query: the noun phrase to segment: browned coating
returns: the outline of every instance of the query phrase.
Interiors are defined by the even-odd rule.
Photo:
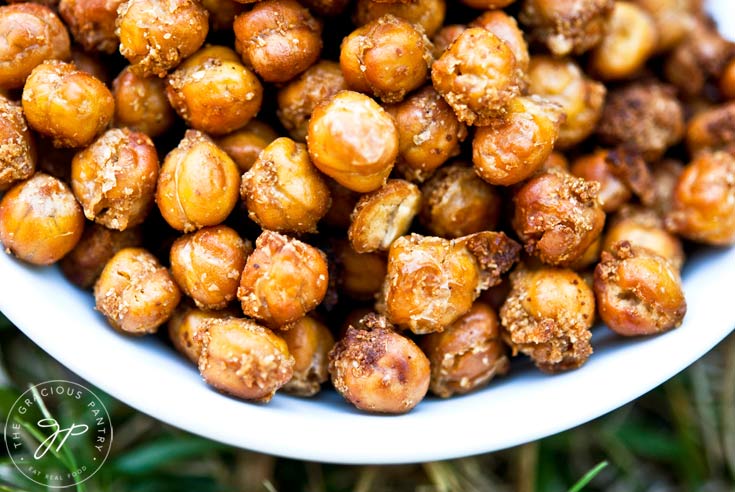
[[[33,138],[30,132],[20,105],[0,95],[0,190],[6,189],[12,184],[17,181],[29,178],[36,170],[36,150]]]
[[[165,82],[158,77],[142,77],[135,74],[128,64],[112,82],[112,90],[115,104],[114,125],[121,127],[127,127],[132,130],[142,132],[153,138],[163,133],[171,127],[175,119],[175,114],[167,98],[165,88]]]
[[[70,30],[76,42],[80,44],[86,51],[97,51],[110,54],[118,50],[119,40],[115,33],[118,6],[125,0],[61,0],[58,7],[59,13]]]

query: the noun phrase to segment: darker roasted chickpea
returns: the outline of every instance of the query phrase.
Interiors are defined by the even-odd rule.
[[[466,30],[468,26],[461,24],[453,24],[445,26],[440,30],[436,34],[431,40],[433,45],[433,49],[432,52],[434,59],[438,59],[455,40]]]
[[[36,150],[33,139],[27,124],[20,105],[0,95],[0,191],[6,189],[15,182],[26,179],[32,176],[36,168]]]
[[[181,294],[170,274],[151,253],[141,248],[125,248],[117,252],[108,262],[94,286],[96,309],[105,316],[112,327],[122,332],[133,335],[142,335],[156,332],[159,326],[169,320],[180,300]]]
[[[216,225],[224,221],[236,205],[239,197],[240,177],[237,166],[228,155],[203,133],[193,130],[188,130],[178,146],[167,155],[160,172],[156,194],[156,202],[164,219],[172,228],[185,232],[190,232],[202,227]]]
[[[286,82],[301,73],[318,60],[322,47],[322,24],[310,14],[308,10],[294,0],[265,0],[258,2],[251,11],[238,15],[233,26],[235,37],[235,47],[246,65],[253,68],[266,82]]]
[[[686,312],[686,305],[680,279],[676,269],[664,258],[644,248],[636,248],[626,241],[613,245],[611,252],[603,252],[601,261],[595,269],[594,282],[594,289],[597,300],[598,311],[603,322],[616,333],[626,336],[635,336],[657,334],[679,326]]]
[[[202,351],[202,346],[204,335],[207,329],[209,321],[213,319],[220,319],[236,317],[234,310],[229,310],[207,311],[182,303],[174,313],[167,323],[169,337],[175,349],[186,358],[195,364],[197,364]]]
[[[89,146],[76,154],[72,161],[71,170],[71,183],[75,196],[82,206],[87,218],[111,229],[122,230],[141,224],[152,207],[159,171],[159,165],[157,153],[153,143],[145,134],[124,129],[110,129]]]
[[[703,151],[713,151],[720,150],[735,151],[735,102],[730,102],[698,113],[687,122],[686,137],[687,146],[691,154],[695,155]]]
[[[292,379],[282,388],[286,392],[306,397],[316,395],[321,390],[321,385],[329,379],[328,366],[329,362],[328,355],[335,343],[333,336],[325,325],[311,317],[306,316],[288,325],[288,330],[280,334],[288,346],[288,349],[295,361]]]
[[[246,265],[242,274],[237,296],[246,315],[262,320],[269,326],[278,327],[297,320],[319,305],[324,298],[329,282],[326,256],[320,250],[298,240],[270,231],[265,231],[257,238],[255,251],[248,257]]]
[[[265,403],[271,400],[276,391],[288,382],[293,375],[294,359],[289,352],[286,342],[271,331],[250,320],[233,318],[207,320],[206,329],[202,334],[202,349],[198,363],[200,372],[205,382],[220,391],[247,400],[253,400]]]
[[[523,33],[520,29],[515,19],[501,10],[491,10],[482,14],[470,23],[468,27],[481,27],[491,32],[507,43],[513,52],[519,69],[525,74],[528,69],[530,60],[528,48]]]
[[[349,0],[302,0],[301,3],[317,14],[323,16],[336,16],[344,12],[349,4]]]
[[[731,100],[735,98],[735,58],[727,64],[722,73],[719,82],[719,89],[724,98]]]
[[[560,171],[569,172],[569,163],[566,157],[560,152],[556,151],[552,151],[545,161],[544,161],[537,172],[542,173],[549,171],[553,169]]]
[[[656,52],[664,52],[670,50],[686,39],[693,27],[695,22],[695,7],[699,0],[634,0],[635,3],[649,13],[654,21],[658,35],[658,39]]]
[[[494,118],[505,115],[507,108],[507,104],[520,93],[523,74],[519,68],[512,50],[508,44],[496,35],[482,28],[469,28],[462,33],[433,64],[431,74],[434,87],[454,110],[459,120],[467,124],[481,126],[489,124]]]
[[[551,171],[532,178],[514,193],[515,210],[512,223],[514,229],[524,244],[527,252],[537,257],[543,262],[551,265],[566,266],[571,264],[580,257],[601,233],[604,225],[605,215],[598,200],[599,183],[587,181],[559,171]]]
[[[0,88],[7,89],[14,89],[23,87],[26,79],[35,67],[44,61],[53,59],[66,60],[70,58],[70,40],[66,28],[58,17],[50,8],[34,3],[21,3],[17,4],[0,6],[0,28],[4,41],[0,49]]]
[[[29,76],[23,89],[22,102],[24,112],[29,125],[39,133],[52,138],[54,145],[60,147],[81,147],[87,145],[109,125],[114,111],[114,101],[111,93],[103,83],[88,73],[76,69],[73,64],[52,60],[38,65]]]
[[[357,253],[347,241],[339,241],[334,245],[335,261],[337,269],[337,281],[340,291],[352,298],[362,300],[372,300],[380,290],[386,275],[387,263],[386,259],[382,254],[372,253]]]
[[[373,0],[358,0],[353,21],[360,27],[385,15],[390,14],[422,27],[427,36],[432,37],[441,27],[444,21],[446,10],[445,0],[416,0],[398,3],[385,3]]]
[[[509,103],[507,116],[491,122],[489,126],[477,128],[472,143],[472,152],[474,168],[479,176],[490,184],[509,186],[520,182],[534,174],[551,153],[559,133],[560,126],[564,119],[564,115],[559,105],[539,96],[517,97]]]
[[[411,181],[421,182],[430,177],[433,172],[450,158],[459,154],[461,142],[468,136],[466,126],[458,120],[452,109],[430,85],[413,94],[399,104],[386,106],[386,110],[394,118],[399,138],[399,156],[397,164],[398,171]]]
[[[87,51],[92,52],[96,51],[111,54],[118,50],[119,40],[115,33],[118,6],[125,0],[60,0],[58,8],[60,15],[70,30],[74,40],[78,43]]]
[[[677,182],[685,166],[679,161],[671,159],[666,159],[653,166],[651,175],[653,184],[651,206],[660,216],[664,216],[671,210],[673,203],[673,197]]]
[[[215,140],[218,146],[227,153],[230,157],[237,165],[241,172],[245,172],[250,169],[255,162],[262,151],[273,141],[278,138],[278,134],[268,125],[262,122],[255,120],[251,120],[246,126],[230,134],[221,137]]]
[[[336,343],[329,355],[329,371],[334,388],[349,402],[361,410],[379,413],[405,413],[417,405],[426,395],[430,381],[430,367],[429,360],[413,341],[395,332],[383,318],[376,318],[373,322],[367,322],[364,329],[349,327],[344,337]]]
[[[430,390],[444,399],[455,394],[463,394],[486,385],[493,377],[507,373],[510,364],[505,345],[501,339],[501,332],[497,316],[494,310],[486,304],[476,302],[468,312],[440,333],[432,333],[421,338],[420,345],[430,361],[431,369]]]
[[[38,265],[48,265],[56,262],[73,249],[82,236],[84,225],[84,217],[82,210],[68,186],[58,179],[42,173],[36,173],[32,178],[15,184],[0,200],[0,242],[6,251],[27,262]]]
[[[397,157],[399,148],[398,133],[393,118],[373,100],[367,96],[353,91],[341,91],[330,100],[321,104],[315,109],[309,122],[307,140],[309,156],[316,167],[342,185],[354,191],[364,193],[376,190],[385,183]]]
[[[341,185],[334,180],[327,177],[326,182],[330,191],[331,201],[331,205],[323,219],[324,223],[332,227],[345,230],[351,225],[351,215],[361,195]]]
[[[107,86],[109,86],[111,82],[110,75],[107,67],[100,54],[95,52],[86,52],[77,44],[72,45],[71,56],[71,62],[80,70],[89,73],[102,82]]]
[[[150,137],[157,137],[169,129],[174,124],[175,114],[166,95],[165,82],[158,77],[141,77],[136,75],[128,65],[112,82],[113,94],[115,106],[114,122],[116,126],[129,128],[146,134]]]
[[[422,188],[423,202],[420,219],[422,223],[431,233],[444,238],[455,238],[486,230],[494,230],[499,220],[501,209],[501,197],[497,190],[478,177],[472,168],[456,164],[441,168]]]
[[[211,31],[226,31],[232,28],[236,16],[243,12],[245,8],[242,4],[232,0],[202,0],[201,4],[209,12],[209,23]]]
[[[326,214],[330,205],[330,193],[323,177],[310,161],[305,145],[296,142],[286,137],[281,137],[269,144],[261,153],[251,168],[243,175],[240,193],[248,209],[249,217],[265,229],[283,232],[299,233],[316,232],[318,221]]]
[[[510,346],[515,356],[518,352],[528,355],[539,369],[548,373],[555,373],[580,367],[592,353],[590,329],[595,319],[595,298],[592,290],[579,275],[572,270],[546,267],[535,269],[520,266],[510,276],[511,290],[500,311],[504,339]]]
[[[608,155],[609,151],[600,149],[591,154],[581,156],[574,161],[570,170],[571,174],[587,181],[595,181],[601,184],[598,198],[603,211],[607,213],[613,212],[617,210],[632,198],[632,193],[624,181],[611,169],[606,159]]]
[[[308,131],[308,123],[313,111],[321,102],[329,100],[340,91],[348,88],[338,63],[326,60],[321,60],[309,68],[302,74],[280,90],[277,97],[278,107],[277,114],[280,121],[295,141],[304,142]]]
[[[433,60],[431,53],[431,43],[422,31],[410,23],[393,15],[387,14],[358,28],[342,40],[340,56],[340,68],[349,87],[360,92],[369,93],[387,103],[393,103],[401,101],[407,93],[423,85],[427,77],[430,65]]]

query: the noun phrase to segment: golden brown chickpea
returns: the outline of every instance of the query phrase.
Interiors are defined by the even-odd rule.
[[[387,251],[395,240],[406,233],[410,227],[413,219],[421,209],[421,193],[417,186],[409,182],[398,179],[388,181],[383,187],[371,193],[364,195],[358,202],[351,216],[352,221],[348,233],[348,237],[355,251],[359,253],[364,253],[378,251]]]
[[[70,56],[70,40],[66,28],[59,18],[50,8],[34,3],[21,3],[17,4],[0,6],[0,30],[4,41],[0,49],[0,87],[6,89],[14,89],[23,87],[25,81],[35,67],[44,61],[52,59],[67,60]]]
[[[236,317],[235,310],[229,310],[207,311],[182,303],[179,306],[167,323],[169,337],[175,349],[193,363],[197,364],[202,351],[202,342],[210,320]]]
[[[679,161],[671,159],[666,159],[654,165],[652,170],[653,196],[651,202],[651,207],[661,216],[665,216],[671,210],[673,202],[673,197],[677,182],[685,166]]]
[[[190,232],[205,226],[217,225],[224,221],[236,205],[239,197],[240,177],[238,167],[227,154],[203,133],[188,129],[183,139],[166,157],[160,173],[156,195],[156,201],[163,217],[172,228],[185,232]]]
[[[528,48],[523,33],[519,28],[516,20],[501,10],[491,10],[482,14],[470,23],[468,27],[481,27],[491,32],[507,43],[513,52],[519,69],[524,73],[528,70],[530,60]]]
[[[153,138],[160,135],[169,129],[174,124],[175,114],[166,95],[165,82],[158,77],[140,77],[132,71],[131,66],[127,66],[114,80],[112,84],[115,105],[114,124],[120,127],[127,127],[132,130],[142,132]]]
[[[497,316],[494,310],[487,304],[476,302],[468,312],[440,333],[432,333],[422,338],[420,343],[431,364],[431,377],[430,388],[433,393],[443,398],[449,397],[455,394],[463,394],[486,385],[494,376],[506,374],[509,369],[510,364],[505,345],[501,339],[501,332]]]
[[[695,155],[703,151],[709,151],[724,150],[735,151],[735,102],[730,102],[700,112],[689,120],[686,129],[686,138],[687,146],[691,154]]]
[[[241,302],[243,311],[246,315],[262,320],[269,326],[278,327],[297,320],[319,305],[325,296],[329,282],[326,256],[320,250],[298,240],[270,231],[265,231],[257,238],[255,251],[249,256],[241,278],[237,296]]]
[[[246,65],[253,68],[266,82],[285,82],[295,77],[318,60],[322,47],[322,24],[310,14],[308,10],[294,0],[264,0],[257,3],[253,9],[236,17],[233,27],[235,34],[235,47]]]
[[[118,50],[119,40],[115,33],[118,6],[125,0],[60,0],[58,8],[60,15],[70,30],[74,39],[78,43],[87,51],[92,52],[96,51],[111,54]]]
[[[567,158],[560,152],[556,151],[552,151],[548,158],[543,162],[538,171],[539,174],[555,169],[559,171],[568,172],[569,170],[569,163]]]
[[[221,225],[201,229],[196,232],[182,236],[173,243],[170,253],[171,272],[175,281],[184,293],[192,298],[198,308],[213,310],[225,308],[236,296],[242,270],[245,266],[247,256],[252,252],[252,246],[249,241],[241,239],[237,232],[226,226]]]
[[[686,312],[686,305],[680,279],[676,269],[664,258],[644,248],[636,248],[626,241],[613,245],[612,252],[602,252],[602,259],[595,269],[594,288],[600,317],[607,326],[618,334],[626,336],[635,336],[657,334],[679,326]]]
[[[618,176],[607,162],[608,150],[599,149],[592,153],[578,157],[573,163],[570,170],[571,174],[587,181],[595,181],[601,184],[598,198],[603,211],[607,213],[616,211],[632,198],[632,192],[623,180]]]
[[[393,103],[401,101],[407,93],[421,86],[427,78],[429,67],[433,59],[431,52],[431,43],[422,31],[409,22],[389,14],[383,16],[360,27],[344,38],[341,45],[340,66],[345,79],[349,87],[360,92],[369,93],[387,103]]]
[[[306,397],[315,395],[321,390],[321,384],[329,380],[328,366],[329,362],[328,355],[335,343],[333,336],[325,325],[311,317],[306,316],[288,325],[289,329],[281,334],[287,345],[289,350],[295,361],[292,379],[282,388],[286,392]]]
[[[357,253],[347,241],[339,241],[334,245],[335,261],[337,268],[337,283],[339,287],[339,294],[344,293],[353,299],[366,300],[373,299],[380,290],[383,284],[387,270],[387,261],[383,255],[375,253]]]
[[[344,12],[350,2],[347,0],[302,0],[301,3],[319,15],[324,16],[336,16]]]
[[[592,353],[590,329],[595,319],[595,298],[592,290],[581,277],[571,270],[547,267],[535,269],[520,266],[510,275],[511,291],[500,310],[501,323],[504,329],[503,338],[510,345],[514,356],[519,352],[529,355],[538,368],[547,373],[554,373],[580,367]]]
[[[494,230],[499,220],[501,209],[501,197],[497,190],[478,177],[472,168],[456,164],[441,168],[422,188],[423,202],[421,213],[421,222],[428,231],[438,236],[451,239],[486,230]]]
[[[244,11],[245,8],[242,4],[232,0],[201,0],[202,6],[209,12],[209,23],[211,31],[225,31],[231,29],[236,16]]]
[[[36,173],[32,178],[15,184],[0,200],[0,242],[6,251],[27,262],[38,265],[48,265],[56,262],[73,249],[82,236],[84,225],[84,216],[80,207],[67,185],[55,178],[42,173]]]
[[[428,390],[430,379],[430,366],[429,361],[422,351],[409,339],[395,332],[385,318],[369,315],[375,318],[365,322],[365,329],[349,327],[344,338],[338,341],[329,354],[329,370],[334,387],[346,400],[361,410],[379,413],[404,413],[409,411],[423,399]]]
[[[0,95],[0,191],[6,189],[15,182],[26,179],[32,176],[36,168],[36,150],[33,138],[27,124],[20,105]]]
[[[81,238],[77,244],[59,263],[61,270],[67,279],[81,288],[88,289],[92,287],[107,263],[117,252],[125,248],[139,246],[142,242],[142,235],[140,229],[132,228],[122,231],[112,230],[97,224],[88,224],[85,228]]]
[[[430,85],[411,95],[401,103],[386,106],[386,110],[394,118],[399,136],[399,158],[397,164],[398,169],[408,180],[421,182],[430,177],[433,172],[450,158],[459,154],[461,142],[465,140],[467,133],[466,126],[458,120],[452,109]]]
[[[523,242],[528,253],[537,257],[543,262],[551,265],[564,266],[571,264],[585,253],[587,249],[601,233],[604,225],[605,215],[600,205],[598,197],[600,185],[596,182],[589,182],[558,171],[550,171],[530,179],[514,193],[515,212],[512,220],[514,229]]]
[[[71,185],[77,199],[83,207],[85,215],[88,219],[115,230],[124,230],[142,223],[152,207],[159,170],[158,156],[153,143],[145,134],[124,129],[110,129],[87,147],[76,154],[72,161],[71,172]]]
[[[433,63],[431,75],[434,87],[454,110],[459,120],[470,125],[485,126],[495,118],[504,115],[507,110],[507,104],[520,93],[524,73],[519,68],[512,50],[508,44],[496,35],[482,28],[468,28],[451,44],[440,58]]]
[[[673,48],[685,39],[691,31],[695,22],[695,7],[699,0],[635,0],[635,3],[649,13],[654,21],[658,35],[658,41],[656,51],[661,52],[667,51]]]
[[[545,56],[533,56],[529,68],[529,92],[543,97],[559,104],[567,117],[560,127],[559,137],[556,143],[556,149],[566,149],[573,146],[587,138],[593,132],[602,113],[606,91],[603,85],[585,76],[577,64],[570,59],[556,59]]]
[[[141,248],[124,248],[118,252],[108,261],[94,287],[96,309],[105,316],[112,327],[122,332],[133,335],[142,335],[156,332],[159,326],[169,319],[180,301],[181,295],[179,290],[167,269],[163,267],[151,253]]]
[[[271,331],[248,319],[226,318],[208,320],[206,330],[202,334],[202,349],[199,361],[199,370],[205,382],[220,391],[244,399],[266,403],[271,400],[276,391],[290,380],[293,374],[294,358],[290,355],[286,342]]]
[[[317,222],[328,212],[331,200],[329,189],[323,177],[310,161],[305,144],[297,143],[287,137],[281,137],[270,143],[261,153],[251,168],[243,175],[240,193],[248,209],[249,217],[263,228],[283,232],[300,233],[317,232]]]
[[[500,9],[505,7],[515,2],[515,0],[461,0],[463,4],[476,9],[489,10],[496,9]]]
[[[88,73],[77,69],[73,64],[53,60],[44,62],[36,67],[30,75],[23,89],[22,102],[24,112],[29,125],[38,132],[53,139],[53,145],[60,147],[81,147],[87,145],[109,125],[114,111],[114,101],[111,93],[103,83]]]
[[[477,128],[472,143],[474,168],[479,176],[490,184],[509,186],[520,182],[534,174],[550,155],[559,134],[560,125],[564,120],[564,115],[559,104],[538,96],[517,97],[509,103],[507,115],[494,121],[488,126]]]
[[[727,64],[722,73],[719,83],[719,89],[724,98],[730,100],[735,99],[735,59]]]
[[[372,0],[358,0],[353,20],[357,26],[362,26],[387,14],[391,14],[414,24],[420,25],[424,30],[427,36],[432,37],[442,27],[446,11],[446,5],[445,0],[416,0],[403,3],[383,3]]]
[[[250,169],[255,162],[262,151],[273,141],[278,138],[278,134],[268,125],[262,122],[252,119],[249,123],[239,130],[227,135],[221,137],[215,140],[218,146],[227,153],[230,157],[237,165],[241,172],[245,172]]]
[[[689,239],[713,245],[726,245],[735,244],[735,158],[731,153],[721,152],[710,153],[704,152],[698,155],[684,170],[680,176],[673,195],[673,208],[665,220],[668,229]]]
[[[244,126],[259,112],[262,103],[263,88],[256,76],[247,68],[238,62],[234,51],[219,46],[207,46],[182,63],[175,71],[168,75],[166,93],[169,101],[177,113],[191,128],[212,134],[219,135],[229,133]],[[232,56],[225,58],[220,56],[217,52],[223,49],[230,51]]]
[[[381,187],[388,178],[398,154],[399,147],[397,130],[393,118],[373,100],[367,96],[353,91],[340,91],[330,100],[321,104],[315,109],[309,122],[307,140],[309,156],[318,169],[349,189],[362,193],[373,191]]]
[[[351,223],[351,215],[361,195],[341,185],[332,179],[327,178],[326,182],[329,189],[332,200],[331,205],[327,213],[323,219],[323,223],[335,228],[347,230]]]
[[[338,63],[326,60],[321,60],[309,68],[296,79],[278,91],[278,107],[277,114],[279,119],[294,140],[304,143],[308,130],[308,123],[313,111],[321,102],[329,100],[340,91],[347,89],[347,84]]]
[[[432,52],[434,59],[438,59],[446,50],[469,26],[462,24],[453,24],[442,27],[431,39],[433,46]]]

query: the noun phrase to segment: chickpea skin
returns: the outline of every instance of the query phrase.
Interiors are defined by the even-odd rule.
[[[295,361],[292,379],[283,387],[284,391],[295,395],[307,397],[313,396],[321,390],[321,385],[329,379],[328,367],[329,363],[328,355],[335,343],[333,336],[324,324],[309,316],[305,316],[289,325],[289,329],[281,334],[288,347],[288,349]]]
[[[351,298],[361,300],[372,300],[382,287],[387,271],[387,262],[384,255],[376,253],[357,253],[347,241],[339,241],[333,246],[337,273],[337,283],[340,294],[344,293]]]
[[[115,33],[118,6],[125,0],[60,0],[58,8],[60,15],[70,30],[76,42],[89,52],[99,52],[111,54],[118,50],[119,40]]]
[[[203,338],[208,326],[209,321],[213,319],[220,319],[236,317],[234,310],[227,310],[210,311],[204,310],[182,303],[179,306],[167,323],[168,333],[170,339],[175,349],[192,363],[197,364],[202,351]]]
[[[156,137],[166,132],[173,124],[175,120],[175,113],[168,100],[166,93],[165,81],[156,77],[140,77],[133,72],[130,66],[126,66],[112,82],[112,90],[115,108],[114,119],[114,124],[119,127],[126,127],[132,130],[144,133],[152,138]]]
[[[270,126],[262,122],[252,119],[249,123],[239,130],[219,138],[215,140],[218,146],[227,153],[243,173],[249,170],[255,162],[263,149],[264,149],[279,136]]]
[[[690,154],[695,155],[703,151],[714,151],[718,150],[735,151],[735,101],[699,112],[688,121],[686,131],[686,141]]]
[[[453,24],[442,27],[431,39],[433,46],[432,52],[434,59],[438,59],[446,50],[469,26],[462,24]]]
[[[469,24],[469,27],[481,27],[491,32],[507,43],[512,50],[519,68],[523,73],[527,72],[530,60],[528,48],[524,36],[515,19],[501,10],[489,10],[478,17]]]
[[[0,192],[14,183],[31,177],[36,169],[36,150],[33,138],[27,124],[20,105],[0,95]]]
[[[600,183],[600,191],[598,197],[601,206],[604,212],[608,213],[616,211],[632,198],[632,192],[626,184],[613,170],[609,165],[607,161],[609,151],[603,149],[599,149],[591,154],[581,156],[574,161],[570,170],[571,174],[589,181],[595,181]]]
[[[356,8],[353,20],[356,25],[361,26],[388,14],[401,18],[413,24],[420,25],[428,37],[434,36],[443,25],[446,11],[446,5],[445,0],[419,0],[397,3],[386,3],[375,0],[357,0]]]

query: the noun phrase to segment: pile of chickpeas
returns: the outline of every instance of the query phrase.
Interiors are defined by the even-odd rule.
[[[591,330],[598,319],[621,336],[644,336],[679,327],[687,309],[679,273],[692,243],[719,246],[735,244],[735,45],[720,36],[698,0],[260,0],[41,0],[0,6],[0,210],[0,241],[7,252],[33,265],[58,264],[71,283],[94,292],[96,308],[116,331],[135,336],[159,333],[196,366],[209,386],[243,399],[268,402],[278,389],[301,396],[317,395],[327,381],[354,406],[369,412],[408,412],[430,392],[442,398],[475,390],[509,371],[511,356],[526,355],[544,372],[556,373],[581,367],[592,353]]]

